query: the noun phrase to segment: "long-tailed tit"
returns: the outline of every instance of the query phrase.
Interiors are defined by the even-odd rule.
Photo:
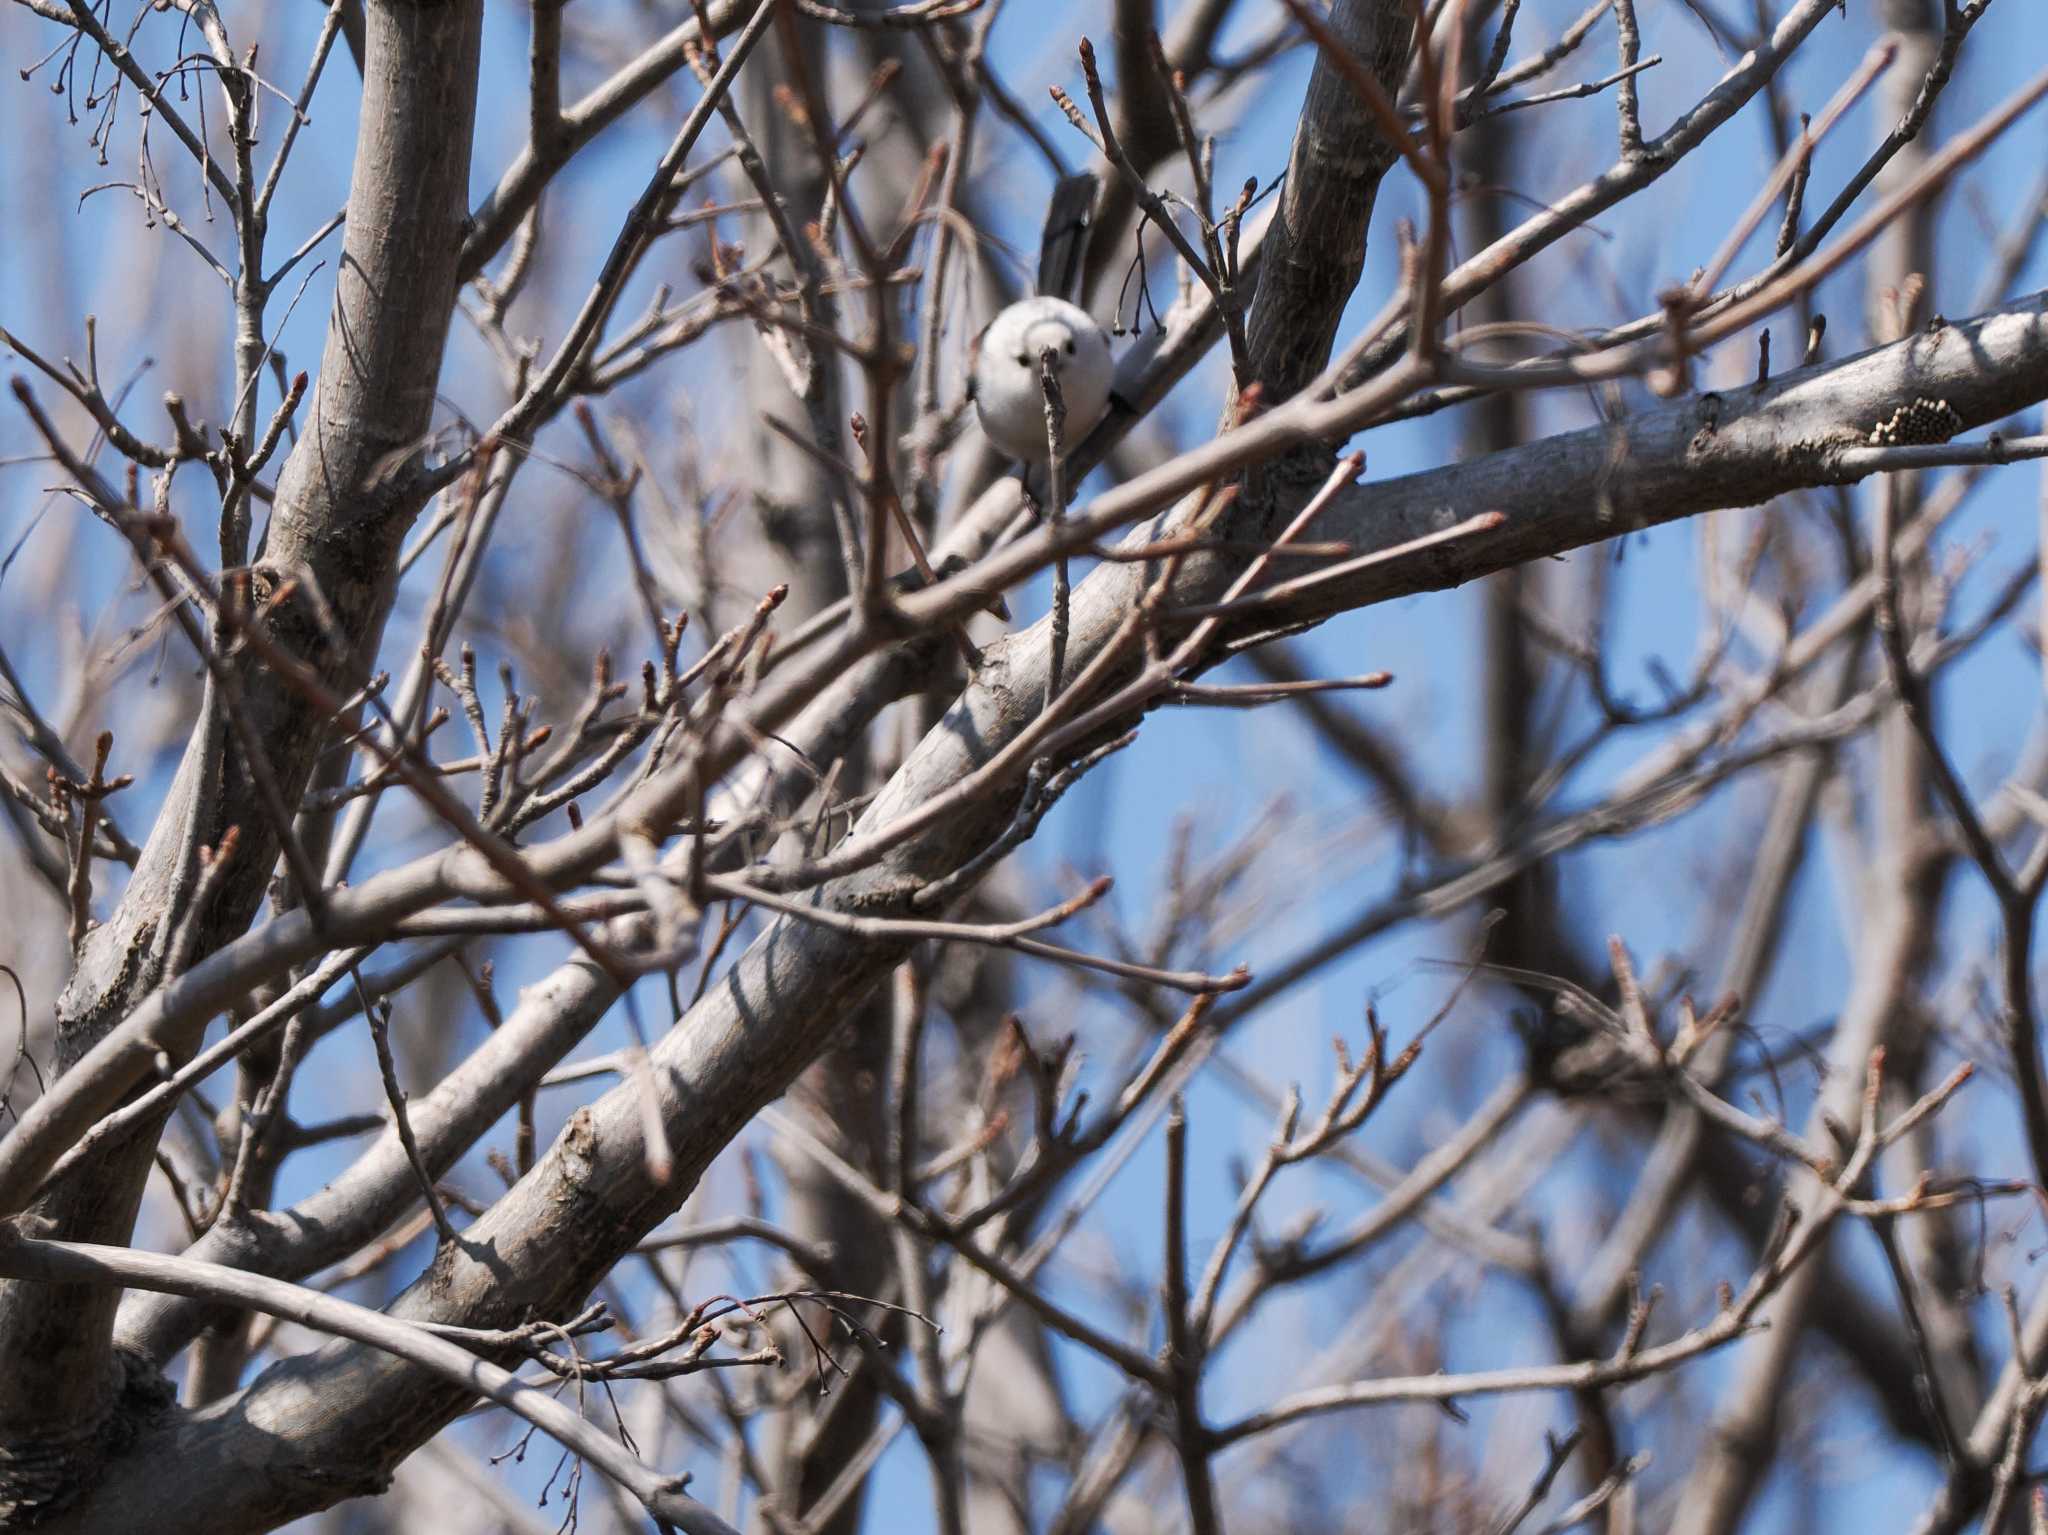
[[[970,389],[984,433],[1001,452],[1026,464],[1043,464],[1048,458],[1046,399],[1041,376],[1042,359],[1049,353],[1066,413],[1059,447],[1062,454],[1086,437],[1107,411],[1114,371],[1108,335],[1085,311],[1062,299],[1038,295],[1010,305],[995,318],[979,340],[972,367]]]
[[[1067,299],[1077,287],[1096,182],[1091,175],[1064,180],[1055,191],[1042,245],[1037,295],[1012,304],[999,313],[975,341],[971,356],[969,390],[985,435],[1002,453],[1027,465],[1043,465],[1048,457],[1047,402],[1040,369],[1049,356],[1066,415],[1059,445],[1062,454],[1086,437],[1108,410],[1114,373],[1109,337],[1090,315]]]

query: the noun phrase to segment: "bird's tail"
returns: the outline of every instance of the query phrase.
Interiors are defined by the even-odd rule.
[[[1093,173],[1083,172],[1061,178],[1052,193],[1043,233],[1037,279],[1038,294],[1078,302],[1099,180]]]

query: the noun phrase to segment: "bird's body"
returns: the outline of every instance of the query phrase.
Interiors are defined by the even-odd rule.
[[[1000,312],[978,339],[972,365],[970,389],[984,433],[1001,452],[1027,465],[1045,464],[1048,454],[1045,393],[1041,378],[1042,357],[1050,353],[1066,415],[1059,449],[1063,455],[1088,435],[1108,410],[1114,373],[1109,337],[1087,312],[1062,299],[1041,295],[1016,302]]]

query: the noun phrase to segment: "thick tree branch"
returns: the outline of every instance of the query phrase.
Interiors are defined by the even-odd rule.
[[[1367,230],[1379,184],[1398,153],[1338,62],[1324,52],[1317,57],[1292,149],[1280,210],[1270,234],[1248,326],[1250,381],[1259,384],[1268,403],[1290,397],[1320,374],[1329,360],[1340,318],[1363,270]],[[1370,73],[1387,102],[1395,98],[1406,70],[1413,27],[1411,8],[1401,0],[1348,0],[1332,9],[1328,27]]]
[[[229,1267],[108,1246],[34,1241],[0,1233],[0,1271],[18,1281],[50,1285],[62,1282],[110,1287],[127,1286],[265,1313],[383,1350],[432,1371],[464,1394],[501,1404],[596,1464],[640,1500],[651,1515],[693,1535],[735,1535],[730,1525],[683,1492],[678,1480],[655,1471],[547,1389],[529,1384],[461,1344],[332,1296]],[[330,1463],[317,1443],[302,1439],[290,1447],[294,1454],[271,1462],[266,1479],[288,1482],[298,1475],[324,1482]],[[151,1499],[124,1511],[96,1510],[91,1527],[107,1528],[109,1518],[119,1518],[124,1528],[143,1528],[153,1521]],[[185,1426],[193,1439],[235,1435],[240,1427],[232,1417],[207,1419],[201,1414]],[[37,1528],[57,1532],[73,1527],[60,1517]]]
[[[345,694],[358,686],[392,600],[399,540],[416,509],[387,494],[392,468],[418,453],[430,424],[444,338],[456,293],[455,262],[465,207],[481,8],[474,0],[429,7],[389,0],[369,6],[364,96],[344,255],[311,419],[282,470],[259,567],[271,642],[302,657]],[[174,925],[206,955],[244,931],[264,895],[280,840],[262,804],[262,775],[231,747],[212,691],[125,896],[107,922],[87,934],[59,1009],[59,1067],[75,1067],[159,981]],[[92,1431],[113,1407],[117,1382],[111,1347],[114,1289],[0,1285],[0,1353],[13,1361],[0,1382],[0,1441],[24,1464],[38,1442],[65,1446],[55,1465],[30,1471],[21,1495],[39,1499],[46,1469],[61,1484],[102,1449]],[[142,1135],[112,1148],[98,1164],[54,1190],[27,1221],[32,1230],[73,1239],[125,1241],[154,1155],[153,1136]],[[269,751],[267,770],[286,803],[296,804],[328,722],[253,649],[231,656],[238,710]],[[230,828],[239,829],[239,853],[221,878],[196,881],[196,849],[218,845]],[[176,1059],[190,1053],[208,1016],[200,1013],[155,1040]]]

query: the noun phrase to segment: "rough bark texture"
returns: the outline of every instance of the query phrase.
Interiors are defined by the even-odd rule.
[[[1328,361],[1343,312],[1363,269],[1368,225],[1380,182],[1397,155],[1339,66],[1318,55],[1289,161],[1287,180],[1247,326],[1251,378],[1262,386],[1267,404],[1290,397],[1319,374]],[[1411,9],[1401,0],[1356,0],[1332,7],[1329,27],[1371,72],[1389,100],[1395,99],[1406,70],[1413,29]]]
[[[398,543],[417,508],[389,492],[395,473],[424,446],[455,289],[455,265],[464,218],[482,6],[370,3],[361,131],[337,292],[310,422],[284,467],[258,570],[259,600],[290,578],[318,590],[340,631],[336,644],[303,594],[270,615],[272,637],[347,692],[361,680],[391,601]],[[280,847],[243,756],[218,746],[227,726],[215,688],[126,894],[109,920],[86,936],[59,1011],[59,1067],[75,1063],[159,981],[171,923],[194,876],[196,850],[239,828],[239,854],[205,910],[178,916],[193,925],[199,957],[244,931],[261,902]],[[0,1442],[10,1457],[0,1492],[35,1504],[105,1449],[95,1434],[113,1407],[117,1375],[110,1344],[115,1291],[26,1284],[0,1286]],[[22,1219],[22,1229],[80,1240],[125,1241],[151,1164],[155,1136],[140,1134],[86,1177],[67,1180]],[[234,661],[237,705],[261,741],[285,805],[296,804],[323,735],[320,711],[250,650]],[[193,1048],[203,1017],[158,1043],[177,1057]],[[38,1445],[57,1451],[47,1465]]]

